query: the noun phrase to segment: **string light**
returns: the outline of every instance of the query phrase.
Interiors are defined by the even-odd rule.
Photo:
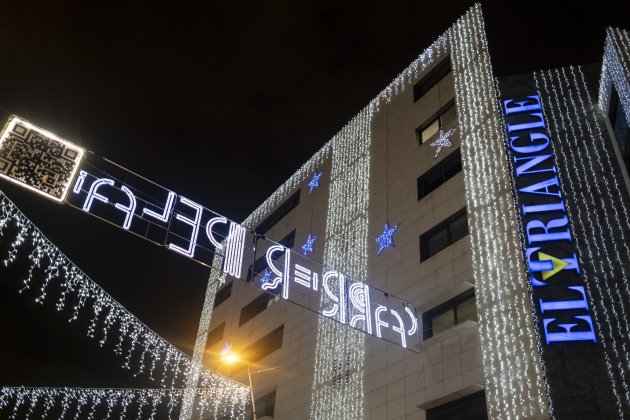
[[[0,387],[0,413],[5,412],[11,419],[22,418],[27,419],[36,413],[43,419],[52,417],[51,411],[60,410],[59,418],[68,418],[74,413],[73,419],[94,419],[96,413],[105,411],[105,419],[121,418],[156,419],[157,410],[163,407],[169,408],[169,418],[172,418],[173,408],[181,405],[186,390],[180,389],[150,388],[146,389],[122,388],[45,388],[23,387]],[[228,397],[229,405],[217,403],[216,399],[224,399],[225,394],[234,389],[208,388],[196,388],[192,390],[197,402],[197,413],[200,419],[211,413],[214,419],[225,418],[243,418],[250,398],[246,387],[245,394],[241,392]],[[128,410],[131,405],[138,406],[134,417]]]
[[[467,210],[480,336],[485,379],[489,418],[546,418],[551,415],[546,396],[545,383],[539,352],[539,338],[533,324],[529,288],[520,247],[519,230],[508,170],[509,166],[503,144],[497,140],[505,137],[502,129],[495,81],[492,74],[480,5],[476,5],[449,30],[450,49],[455,86],[459,132],[461,137],[462,164],[466,191]]]
[[[607,34],[605,44],[601,75],[599,97],[599,105],[601,110],[607,110],[613,85],[618,93],[622,108],[627,122],[630,124],[630,34],[617,28],[607,28]]]
[[[551,116],[550,130],[558,143],[551,146],[567,152],[556,154],[558,175],[569,189],[565,202],[574,234],[576,245],[582,252],[578,257],[585,282],[604,355],[612,393],[617,405],[619,418],[630,410],[630,391],[627,386],[630,373],[630,326],[628,300],[630,288],[626,282],[619,282],[618,278],[627,278],[628,272],[625,266],[630,259],[630,250],[627,235],[630,230],[629,213],[623,202],[624,190],[610,168],[615,166],[615,159],[612,149],[607,145],[608,137],[602,123],[603,114],[591,108],[593,101],[588,91],[586,81],[581,68],[570,67],[551,71],[534,73],[538,89],[547,93],[548,102],[543,104],[544,113]],[[584,188],[580,174],[598,174],[590,179],[588,188]],[[607,49],[606,68],[609,72],[614,68]],[[616,240],[610,241],[610,232],[615,232]],[[614,32],[609,30],[608,48]],[[573,147],[577,142],[581,147]]]
[[[147,374],[151,380],[159,380],[160,386],[173,388],[185,382],[192,369],[193,365],[190,358],[145,325],[114,299],[77,267],[34,226],[4,194],[0,192],[0,235],[8,245],[7,257],[2,261],[5,267],[14,264],[22,253],[26,253],[28,257],[27,276],[23,281],[22,294],[32,288],[39,287],[39,293],[35,299],[36,303],[45,304],[51,301],[48,295],[51,282],[58,282],[60,292],[54,303],[58,311],[66,310],[72,301],[70,322],[76,320],[83,316],[91,317],[88,327],[87,336],[97,339],[102,347],[109,341],[116,340],[114,351],[118,356],[124,356],[124,367],[135,371],[134,375]],[[245,386],[206,369],[199,368],[199,374],[203,387],[225,390],[223,394],[217,396],[222,404],[229,403],[244,394],[248,399],[248,390]],[[113,325],[118,325],[118,331],[112,332]],[[148,358],[150,367],[145,366]],[[155,373],[162,373],[156,379]],[[63,398],[70,398],[69,393]]]

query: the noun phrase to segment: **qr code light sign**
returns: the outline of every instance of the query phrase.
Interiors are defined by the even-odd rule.
[[[63,202],[82,158],[85,150],[16,116],[11,116],[0,135],[0,177],[8,180],[58,202]]]

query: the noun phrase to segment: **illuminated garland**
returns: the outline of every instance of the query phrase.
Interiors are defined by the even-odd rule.
[[[101,346],[112,339],[116,343],[114,353],[124,358],[123,368],[135,371],[134,375],[148,373],[150,379],[160,381],[160,386],[172,388],[183,384],[191,369],[191,359],[177,348],[165,340],[139,320],[92,280],[75,265],[30,222],[4,194],[0,191],[0,236],[3,242],[9,243],[8,254],[2,264],[7,267],[16,262],[21,253],[28,252],[29,264],[26,277],[23,281],[22,293],[33,288],[38,288],[39,294],[35,301],[41,304],[49,303],[48,286],[58,280],[61,291],[54,302],[56,310],[61,311],[71,307],[70,321],[76,320],[83,315],[91,317],[87,333],[89,337],[98,339]],[[232,404],[238,400],[240,404],[247,400],[248,388],[238,383],[206,369],[200,369],[201,386],[224,390],[222,396],[216,401]],[[16,230],[11,239],[8,234]]]
[[[148,389],[62,388],[0,387],[0,412],[12,419],[27,419],[33,416],[44,419],[49,418],[67,418],[91,420],[95,418],[112,419],[134,418],[139,419],[155,419],[159,409],[168,410],[168,417],[172,418],[173,413],[182,401],[185,392],[181,389]],[[196,413],[199,419],[208,418],[211,414],[215,420],[227,416],[231,418],[244,418],[247,399],[236,402],[228,407],[220,407],[216,404],[217,394],[225,391],[220,389],[200,388],[192,390],[198,402]]]
[[[602,110],[607,109],[610,98],[611,88],[614,85],[618,93],[626,120],[630,125],[630,35],[628,31],[623,31],[616,28],[607,28],[607,32],[601,76],[599,96],[599,105]]]
[[[324,248],[324,264],[338,268],[352,278],[361,280],[367,278],[368,248],[370,161],[370,151],[372,140],[372,124],[376,112],[401,92],[405,91],[447,48],[447,36],[441,36],[385,88],[322,149],[332,148],[332,167],[326,225],[326,238]],[[320,318],[318,324],[313,385],[313,395],[310,418],[321,419],[335,418],[352,419],[365,419],[364,380],[365,338],[360,332],[352,330],[329,319]],[[335,373],[345,366],[345,380],[334,380]]]
[[[492,74],[480,5],[475,5],[472,10],[459,20],[449,31],[456,96],[468,219],[476,297],[489,418],[548,418],[550,414],[546,396],[544,376],[541,366],[539,342],[533,322],[529,287],[523,262],[516,213],[511,191],[506,153],[502,143],[503,133],[494,78]]]
[[[538,90],[546,93],[550,101],[543,103],[545,114],[551,116],[550,130],[560,149],[566,153],[556,153],[558,175],[569,189],[567,196],[575,198],[575,203],[568,199],[565,204],[571,221],[577,247],[583,250],[585,255],[580,255],[580,265],[586,279],[585,286],[588,292],[600,341],[603,347],[611,387],[621,418],[630,411],[630,390],[628,386],[630,371],[630,308],[628,302],[630,287],[627,282],[618,280],[628,278],[627,264],[630,260],[630,252],[627,235],[630,231],[630,216],[624,201],[629,198],[610,168],[615,167],[615,159],[611,149],[606,146],[608,140],[602,117],[591,110],[592,99],[586,87],[586,81],[580,68],[565,68],[557,70],[535,73]],[[585,189],[583,179],[579,174],[598,174],[589,179],[589,187]],[[615,240],[610,241],[610,233],[615,231]],[[574,147],[577,142],[581,147]]]

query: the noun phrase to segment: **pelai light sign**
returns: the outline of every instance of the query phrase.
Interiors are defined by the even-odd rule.
[[[266,292],[273,293],[341,323],[405,347],[419,343],[417,315],[413,305],[358,280],[352,279],[337,271],[260,235],[255,232],[208,209],[196,202],[167,189],[108,160],[97,157],[70,143],[17,117],[11,117],[0,136],[0,176],[52,199],[68,204],[128,231],[210,267],[214,267],[217,255],[221,261],[220,270],[233,277],[249,281]]]

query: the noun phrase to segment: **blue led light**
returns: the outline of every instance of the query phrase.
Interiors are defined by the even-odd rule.
[[[270,272],[268,268],[266,268],[264,274],[262,278],[261,276],[260,283],[262,285],[267,284],[272,273]]]
[[[392,237],[397,229],[398,225],[396,225],[390,228],[388,224],[389,223],[385,223],[384,229],[382,234],[376,238],[376,242],[379,244],[378,255],[380,255],[385,248],[393,247],[394,245],[393,239]]]
[[[309,188],[310,186],[309,194],[317,187],[319,186],[319,180],[323,173],[324,172],[315,172],[312,179],[308,184]]]
[[[303,251],[303,255],[305,256],[310,252],[311,254],[314,250],[313,247],[313,243],[316,239],[317,237],[313,235],[309,234],[305,244],[301,247]]]

